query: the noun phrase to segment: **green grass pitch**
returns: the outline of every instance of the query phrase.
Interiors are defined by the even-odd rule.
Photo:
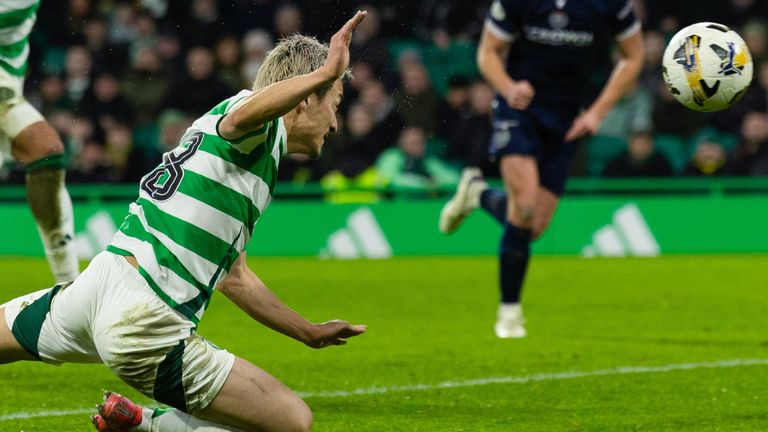
[[[341,318],[368,325],[368,332],[343,347],[314,350],[258,325],[217,293],[199,329],[203,336],[260,366],[305,396],[315,415],[315,431],[768,431],[768,255],[742,256],[673,256],[654,259],[587,259],[558,257],[534,257],[524,300],[529,337],[522,340],[497,340],[492,333],[497,297],[494,257],[402,258],[383,261],[321,261],[313,259],[252,259],[251,266],[285,302],[313,321]],[[0,431],[91,431],[87,411],[99,401],[101,388],[120,391],[141,402],[149,401],[123,384],[102,365],[65,365],[59,368],[31,362],[0,366]],[[0,302],[43,287],[50,281],[44,260],[4,259],[0,261]]]

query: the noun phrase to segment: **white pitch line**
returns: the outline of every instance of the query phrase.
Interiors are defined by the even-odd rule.
[[[455,381],[445,381],[434,384],[418,384],[399,386],[387,386],[360,388],[353,390],[323,391],[315,392],[296,392],[303,398],[331,398],[381,394],[401,392],[427,391],[442,389],[472,387],[495,384],[519,384],[531,382],[564,380],[591,377],[654,373],[700,369],[726,368],[761,365],[768,365],[768,359],[734,359],[711,362],[672,364],[657,366],[623,366],[607,369],[588,371],[576,371],[553,373],[546,373],[521,376],[489,377],[469,380]],[[31,412],[20,412],[0,415],[0,422],[11,420],[66,416],[91,413],[94,409],[78,409],[74,410],[62,410]]]

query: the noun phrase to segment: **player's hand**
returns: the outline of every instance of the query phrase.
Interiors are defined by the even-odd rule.
[[[323,67],[324,70],[332,80],[338,79],[347,69],[350,61],[349,48],[353,33],[358,24],[364,20],[367,15],[367,11],[358,11],[330,40],[328,57]]]
[[[505,100],[510,107],[520,110],[526,110],[535,95],[535,88],[526,80],[521,80],[519,81],[515,81],[507,90],[504,95]]]
[[[572,141],[590,135],[594,135],[598,130],[604,118],[592,110],[587,110],[587,111],[579,115],[575,120],[571,127],[566,134],[564,138],[565,141]]]
[[[312,338],[305,344],[313,348],[323,348],[332,345],[343,345],[347,343],[347,338],[359,335],[365,332],[367,328],[365,325],[353,325],[345,321],[339,320],[333,320],[320,324],[315,324]]]

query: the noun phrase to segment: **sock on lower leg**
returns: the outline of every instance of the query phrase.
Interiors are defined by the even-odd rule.
[[[142,423],[135,430],[142,432],[242,432],[240,429],[215,423],[198,418],[175,409],[161,410],[152,410],[144,408]]]
[[[502,225],[506,224],[507,203],[507,194],[502,190],[488,188],[484,190],[480,196],[480,206],[484,209],[496,220]]]
[[[518,227],[506,222],[500,245],[499,262],[499,275],[502,303],[519,303],[523,284],[528,265],[530,253],[531,231],[532,230]]]
[[[31,163],[28,167],[26,183],[28,202],[37,224],[38,229],[51,270],[57,282],[72,281],[79,273],[79,265],[74,238],[74,226],[72,202],[64,184],[65,173],[63,169],[54,167],[35,168]]]

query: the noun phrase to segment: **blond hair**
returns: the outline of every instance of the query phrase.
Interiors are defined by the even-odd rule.
[[[325,63],[330,48],[313,37],[295,34],[284,38],[269,52],[259,69],[253,85],[253,92],[258,91],[270,85],[283,80],[310,73],[320,68]],[[323,97],[328,90],[332,87],[332,83],[318,89],[315,93],[319,98]],[[351,73],[348,69],[340,78],[351,78]]]

